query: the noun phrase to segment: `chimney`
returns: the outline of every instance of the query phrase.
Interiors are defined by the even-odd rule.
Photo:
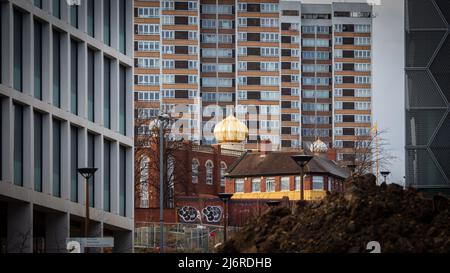
[[[264,139],[260,141],[259,146],[259,152],[261,153],[261,157],[265,157],[266,156],[268,152],[272,150],[272,144],[270,140],[268,139]]]
[[[327,159],[334,161],[338,160],[337,159],[337,152],[334,148],[330,148],[330,150],[329,148],[326,154]]]

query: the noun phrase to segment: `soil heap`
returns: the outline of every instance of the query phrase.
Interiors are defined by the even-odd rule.
[[[430,198],[426,198],[420,193],[413,189],[404,190],[401,186],[394,184],[376,186],[376,179],[374,175],[352,176],[345,183],[345,193],[329,193],[323,200],[311,202],[299,201],[294,211],[286,207],[273,208],[261,217],[252,220],[220,248],[219,252],[232,253],[261,253],[284,252],[319,253],[354,253],[371,252],[365,248],[370,241],[378,241],[381,246],[381,252],[412,252],[416,253],[429,252],[450,252],[450,200],[440,195]]]

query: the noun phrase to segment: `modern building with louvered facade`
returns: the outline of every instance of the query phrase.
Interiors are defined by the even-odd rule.
[[[133,74],[133,0],[81,0],[79,5],[67,5],[72,1],[58,0],[7,0],[0,3],[1,69],[0,96],[0,252],[66,252],[66,240],[75,237],[84,237],[84,226],[86,195],[84,178],[77,172],[77,168],[94,167],[98,169],[89,182],[90,224],[89,237],[114,237],[114,247],[109,251],[120,252],[133,252],[134,206],[133,135],[134,131],[132,82]],[[89,251],[97,252],[98,248]]]
[[[450,2],[445,0],[405,0],[406,52],[406,184],[428,192],[441,192],[450,193],[450,105]]]

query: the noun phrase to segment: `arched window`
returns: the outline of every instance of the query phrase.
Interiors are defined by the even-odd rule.
[[[192,183],[198,183],[198,172],[199,164],[198,160],[194,158],[192,161]]]
[[[221,186],[225,186],[225,175],[227,168],[227,167],[226,163],[222,161],[220,165],[220,169],[221,181],[220,179]]]
[[[206,169],[206,184],[212,185],[213,183],[213,162],[210,160],[208,160],[205,165]]]
[[[149,168],[149,159],[146,155],[141,159],[140,164],[140,207],[143,208],[148,208],[149,206],[149,193],[148,188]]]

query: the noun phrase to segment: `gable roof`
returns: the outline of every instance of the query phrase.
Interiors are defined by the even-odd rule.
[[[268,176],[300,174],[301,169],[292,157],[292,156],[300,154],[297,152],[283,152],[276,151],[272,152],[268,152],[265,156],[261,156],[261,152],[252,152],[242,155],[233,165],[229,167],[227,176],[232,177]],[[337,165],[334,161],[318,156],[314,156],[312,160],[306,165],[306,173],[324,173],[345,179],[350,176],[350,171]]]

